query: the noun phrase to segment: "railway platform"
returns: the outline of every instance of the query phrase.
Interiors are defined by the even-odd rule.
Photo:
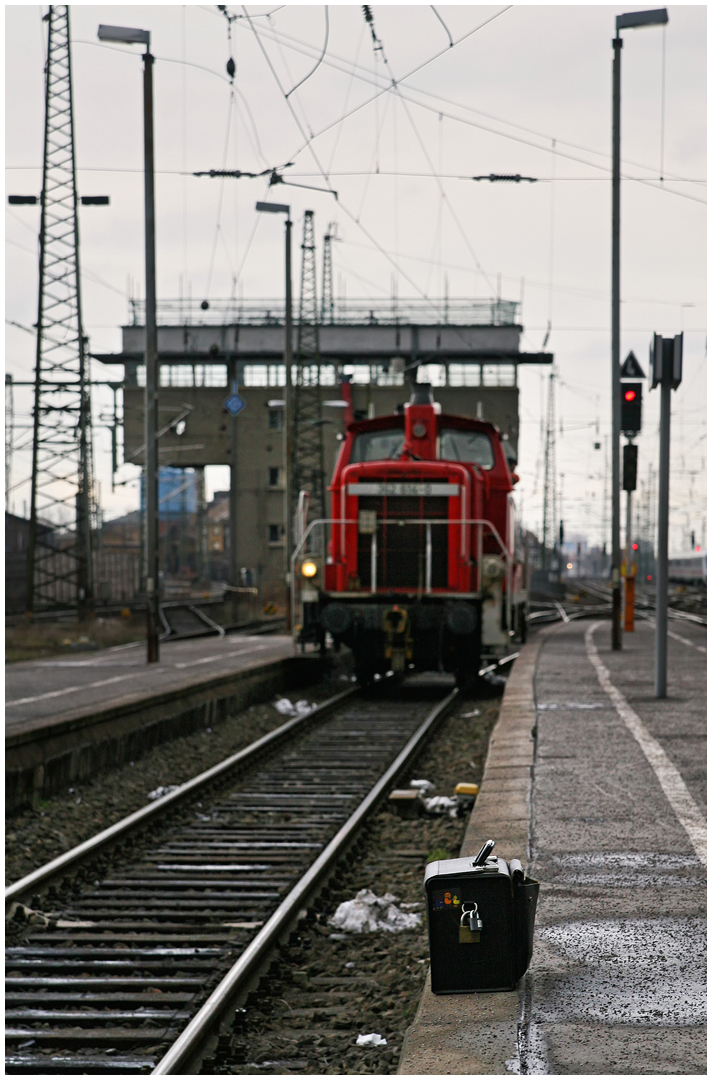
[[[296,655],[289,635],[236,634],[163,642],[160,663],[147,665],[144,642],[83,654],[22,662],[7,666],[5,699],[6,809],[11,811],[61,789],[63,785],[92,775],[95,770],[135,758],[152,745],[218,720],[229,713],[278,693],[315,681],[320,663],[316,655]]]
[[[507,859],[527,856],[529,873],[541,882],[532,964],[515,992],[435,997],[427,984],[414,1023],[406,1035],[399,1067],[400,1074],[693,1074],[706,1072],[705,940],[706,798],[706,632],[700,625],[676,624],[670,629],[668,699],[654,698],[654,625],[642,619],[625,638],[622,652],[611,652],[609,620],[574,620],[538,632],[525,646],[507,685],[499,720],[492,737],[481,790],[460,854],[473,855],[489,835],[497,840],[496,852]]]

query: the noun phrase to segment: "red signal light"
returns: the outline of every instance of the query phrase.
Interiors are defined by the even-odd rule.
[[[638,550],[638,545],[637,543],[633,543],[632,546],[633,551]]]
[[[648,575],[647,578],[648,581],[652,581],[652,575]]]
[[[633,390],[627,390],[624,396],[626,401],[631,401],[635,400],[636,396],[636,392]]]
[[[695,550],[696,552],[700,552],[701,551],[701,547],[700,545],[696,545]]]

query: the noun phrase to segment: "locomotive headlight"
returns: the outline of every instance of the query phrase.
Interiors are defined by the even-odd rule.
[[[308,579],[314,578],[318,572],[318,567],[315,561],[311,559],[307,559],[302,563],[301,568],[302,576]]]

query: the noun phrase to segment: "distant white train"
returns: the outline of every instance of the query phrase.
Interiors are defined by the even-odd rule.
[[[706,585],[707,575],[707,565],[706,552],[692,552],[684,554],[672,555],[669,559],[669,582],[674,583],[689,583]]]

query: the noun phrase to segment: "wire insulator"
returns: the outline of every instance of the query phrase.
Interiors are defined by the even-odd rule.
[[[227,62],[226,69],[230,79],[234,78],[236,70],[236,66],[233,57],[230,57]]]

